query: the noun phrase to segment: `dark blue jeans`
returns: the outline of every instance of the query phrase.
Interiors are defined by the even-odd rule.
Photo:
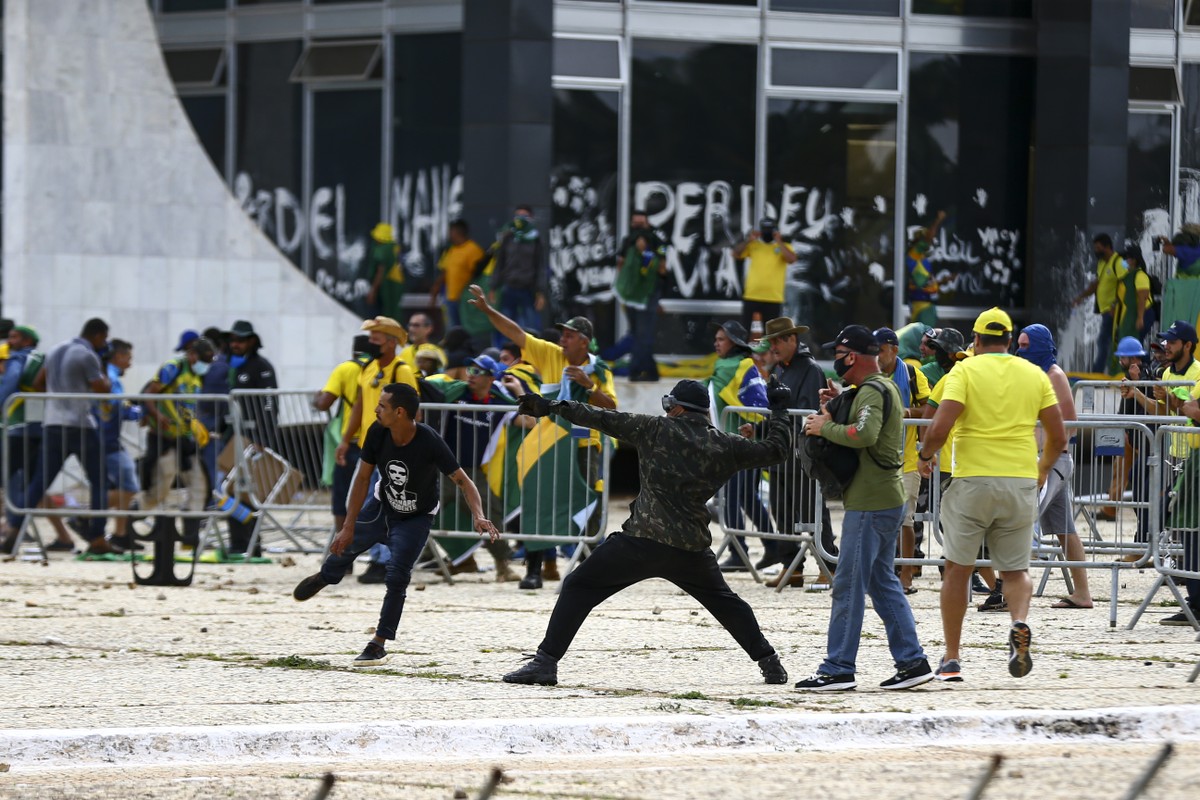
[[[506,287],[501,290],[500,310],[503,315],[514,321],[524,329],[537,332],[542,331],[541,313],[535,309],[535,293],[531,290]],[[494,344],[498,347],[508,340],[498,333],[494,337]]]
[[[1112,313],[1102,313],[1101,328],[1097,345],[1097,355],[1092,369],[1093,373],[1108,373],[1108,363],[1111,350],[1114,322]]]
[[[337,584],[342,580],[348,567],[356,557],[377,544],[387,544],[390,556],[386,565],[385,594],[376,631],[377,636],[390,640],[396,639],[396,631],[403,609],[413,567],[428,538],[433,517],[428,515],[405,519],[390,519],[383,511],[380,501],[370,496],[364,504],[357,521],[353,540],[342,555],[329,554],[320,571],[321,579],[328,584]]]
[[[626,305],[625,309],[632,337],[632,345],[629,371],[631,376],[658,376],[657,364],[654,358],[654,352],[659,300],[657,293],[649,298],[644,309],[638,309]]]
[[[725,486],[724,511],[726,524],[737,529],[745,529],[745,521],[748,516],[755,529],[760,532],[768,532],[773,530],[770,514],[759,493],[759,486],[761,470],[751,469],[736,473]],[[745,547],[745,537],[738,537],[738,541]],[[769,552],[774,548],[765,548]],[[771,539],[771,545],[776,543]]]
[[[72,455],[76,456],[82,465],[90,485],[89,508],[94,511],[107,509],[107,485],[103,470],[104,456],[102,444],[97,429],[62,426],[43,426],[40,463],[28,480],[24,501],[24,508],[35,508],[43,498],[46,486],[53,482],[68,458]],[[88,518],[88,541],[104,538],[106,518],[102,516]],[[19,515],[10,515],[10,525],[15,529],[21,525],[24,518]]]

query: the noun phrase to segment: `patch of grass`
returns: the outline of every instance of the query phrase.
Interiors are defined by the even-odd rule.
[[[1058,676],[1059,679],[1067,679],[1070,675],[1066,672],[1060,672]]]
[[[302,670],[315,670],[324,671],[337,669],[330,662],[321,660],[317,660],[295,655],[291,655],[284,657],[279,657],[271,659],[262,664],[266,667],[277,667]]]
[[[682,705],[678,703],[661,702],[654,707],[654,710],[670,713],[680,713],[683,709]]]
[[[685,693],[670,695],[670,698],[676,700],[711,700],[711,698],[698,691],[690,691]]]
[[[729,703],[734,706],[740,708],[765,707],[779,707],[780,703],[769,700],[762,700],[754,698],[740,697],[729,700]]]
[[[99,616],[108,617],[123,617],[127,615],[123,608],[116,611],[104,612],[100,612]]]
[[[418,671],[420,672],[411,673],[411,677],[421,678],[434,680],[457,681],[465,680],[464,676],[457,674],[432,671]]]

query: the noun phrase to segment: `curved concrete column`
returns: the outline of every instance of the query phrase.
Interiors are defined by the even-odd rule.
[[[135,387],[170,355],[181,329],[229,325],[241,318],[252,320],[284,387],[320,387],[334,364],[346,358],[358,320],[313,284],[275,249],[240,209],[195,136],[168,77],[146,0],[6,0],[4,24],[4,143],[3,314],[39,327],[45,346],[77,334],[85,318],[102,315],[110,323],[112,334],[134,342],[136,367],[126,386]]]

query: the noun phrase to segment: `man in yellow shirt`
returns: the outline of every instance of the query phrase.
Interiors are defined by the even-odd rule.
[[[462,219],[455,219],[449,223],[448,238],[450,243],[438,261],[438,274],[430,290],[430,305],[434,307],[439,306],[439,294],[444,290],[444,304],[449,326],[454,327],[461,325],[460,304],[465,287],[470,283],[477,265],[484,258],[485,254],[481,247],[469,237],[468,223]]]
[[[929,428],[918,456],[921,475],[930,476],[934,457],[952,427],[956,430],[953,456],[954,482],[943,499],[945,571],[940,600],[946,652],[936,673],[940,680],[961,681],[960,652],[961,631],[969,597],[970,580],[979,546],[985,543],[994,566],[1000,573],[1012,622],[1009,637],[1009,673],[1022,678],[1032,669],[1030,628],[1026,623],[1032,592],[1028,569],[1038,505],[1038,489],[1068,443],[1058,399],[1044,371],[1027,361],[1007,353],[1014,329],[1008,313],[994,307],[980,314],[974,325],[974,357],[957,364],[946,376],[943,398]],[[1040,460],[1033,430],[1040,420],[1046,438]]]
[[[743,294],[743,312],[750,330],[756,315],[760,322],[781,317],[787,266],[795,262],[797,257],[791,245],[784,241],[774,219],[765,216],[759,222],[759,229],[751,231],[749,238],[734,249],[733,257],[738,260],[748,258],[749,262],[745,276]]]
[[[324,387],[313,401],[314,408],[320,411],[329,411],[335,402],[341,402],[336,418],[339,444],[345,435],[350,422],[351,413],[359,392],[359,380],[370,358],[367,354],[370,338],[366,335],[358,335],[353,339],[352,358],[337,365],[331,373]],[[331,508],[334,519],[334,532],[340,531],[344,524],[346,513],[346,501],[354,472],[359,460],[359,448],[356,441],[349,446],[344,456],[344,463],[334,465],[331,487]]]
[[[473,297],[467,301],[486,315],[496,330],[521,348],[522,356],[543,378],[541,395],[558,400],[568,400],[585,403],[601,408],[616,409],[617,401],[612,373],[607,364],[591,353],[593,330],[591,321],[579,315],[556,325],[562,333],[557,345],[528,334],[514,321],[490,305],[483,290],[476,284],[468,287]],[[577,465],[584,480],[595,486],[600,474],[601,441],[599,432],[593,429],[588,435],[579,439]],[[540,542],[527,542],[525,546],[527,575],[520,588],[536,588],[541,587],[543,548],[554,547]],[[590,536],[595,519],[594,515],[585,527]]]
[[[376,420],[376,410],[385,387],[397,383],[407,384],[416,390],[418,386],[414,371],[397,356],[397,349],[407,341],[407,332],[394,318],[379,316],[362,322],[361,330],[369,332],[366,354],[372,358],[361,371],[358,381],[358,392],[336,452],[336,463],[342,467],[348,463],[351,447],[355,445],[360,450],[365,442],[368,429]],[[385,545],[378,545],[371,548],[371,563],[366,572],[357,579],[362,583],[383,583],[386,578],[386,563],[391,553]]]
[[[1114,251],[1112,239],[1108,234],[1100,234],[1093,240],[1093,247],[1097,260],[1097,276],[1082,293],[1075,298],[1074,305],[1078,305],[1090,296],[1095,295],[1095,311],[1101,315],[1101,328],[1098,342],[1096,359],[1092,367],[1094,373],[1107,374],[1110,354],[1112,350],[1114,329],[1114,316],[1116,311],[1118,286],[1128,273],[1128,268],[1121,256]]]
[[[1156,323],[1156,316],[1151,300],[1152,287],[1150,276],[1146,271],[1145,262],[1139,248],[1128,248],[1123,256],[1127,267],[1127,275],[1117,284],[1114,340],[1118,342],[1126,336],[1132,336],[1143,342],[1146,334]]]

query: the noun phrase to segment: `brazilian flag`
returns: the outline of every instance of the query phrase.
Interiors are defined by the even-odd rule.
[[[598,493],[587,484],[578,466],[579,441],[573,436],[571,424],[554,416],[542,417],[536,426],[526,433],[516,453],[516,479],[521,491],[521,534],[573,536],[581,534],[598,502]],[[525,542],[526,551],[548,550],[556,547],[552,542]]]

